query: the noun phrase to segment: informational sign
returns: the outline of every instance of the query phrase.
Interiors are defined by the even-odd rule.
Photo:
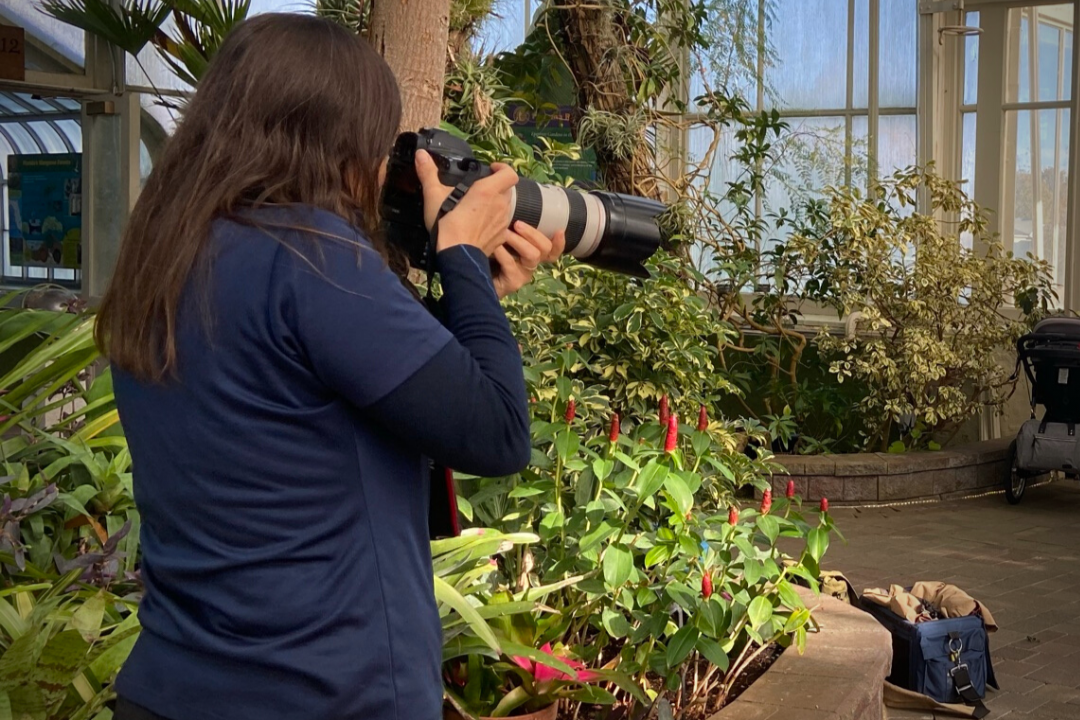
[[[81,153],[68,154],[12,155],[8,157],[10,263],[17,266],[46,266],[77,269],[81,267],[81,232],[82,198]]]
[[[21,81],[25,80],[25,36],[23,28],[12,26],[0,25],[0,79]]]
[[[529,107],[522,105],[508,107],[513,123],[514,133],[524,141],[536,147],[541,147],[541,136],[560,143],[574,143],[571,122],[572,108],[565,106],[560,107],[553,113],[544,113],[539,116]],[[558,158],[553,163],[555,170],[560,174],[571,177],[576,181],[585,185],[595,182],[597,175],[597,167],[595,153],[591,150],[584,150],[580,159]]]

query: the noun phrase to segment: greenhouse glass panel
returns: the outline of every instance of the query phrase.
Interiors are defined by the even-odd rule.
[[[846,107],[846,77],[848,42],[847,34],[848,0],[777,0],[774,20],[768,31],[770,44],[777,54],[775,65],[766,72],[767,83],[775,98],[775,105],[782,109],[816,110]]]

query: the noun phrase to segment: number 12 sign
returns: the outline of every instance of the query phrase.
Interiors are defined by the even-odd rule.
[[[25,38],[23,28],[11,26],[0,25],[0,79],[21,81],[25,80]]]

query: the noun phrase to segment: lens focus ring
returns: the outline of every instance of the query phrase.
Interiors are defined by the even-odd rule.
[[[543,212],[543,199],[539,185],[534,180],[520,179],[515,187],[516,195],[513,217],[514,221],[521,221],[534,228],[539,226]]]
[[[566,231],[566,245],[565,252],[570,253],[578,246],[585,232],[587,225],[587,208],[583,193],[572,190],[565,191],[569,202],[569,214]]]

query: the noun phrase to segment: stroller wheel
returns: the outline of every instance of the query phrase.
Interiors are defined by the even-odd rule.
[[[1009,459],[1007,475],[1004,479],[1004,483],[1005,495],[1008,502],[1013,505],[1018,504],[1021,500],[1026,490],[1027,484],[1027,476],[1017,466],[1017,452],[1016,443],[1014,440],[1009,447]]]

